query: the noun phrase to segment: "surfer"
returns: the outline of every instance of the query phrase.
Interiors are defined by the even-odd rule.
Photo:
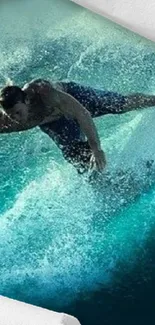
[[[94,165],[99,171],[103,170],[106,164],[106,159],[105,154],[101,147],[99,136],[93,120],[93,118],[108,114],[121,114],[138,109],[155,106],[155,96],[151,95],[138,94],[122,95],[117,93],[96,89],[73,82],[64,82],[52,83],[48,80],[38,79],[28,83],[22,88],[12,85],[7,85],[1,89],[0,96],[1,111],[0,120],[0,133],[7,133],[23,131],[39,126],[42,131],[49,135],[56,144],[61,150],[63,155],[66,160],[76,167],[79,173],[86,171]]]

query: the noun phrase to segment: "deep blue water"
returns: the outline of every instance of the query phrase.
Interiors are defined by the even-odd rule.
[[[108,116],[96,121],[103,145],[106,150],[111,168],[108,177],[93,186],[87,183],[85,179],[77,176],[73,168],[64,162],[59,151],[49,138],[38,129],[18,134],[1,135],[0,140],[1,201],[0,208],[0,294],[56,310],[69,312],[78,317],[83,325],[114,324],[154,324],[154,245],[155,211],[154,170],[147,170],[145,158],[154,158],[154,138],[149,133],[150,127],[144,122],[152,118],[148,111],[144,116],[136,112],[121,116]],[[40,1],[40,7],[37,0],[14,1],[0,3],[1,34],[0,53],[0,83],[4,85],[5,79],[9,77],[21,85],[33,78],[43,77],[57,80],[66,79],[97,87],[125,93],[132,92],[154,93],[155,77],[155,46],[151,43],[65,0]],[[123,170],[123,176],[119,174],[118,166]],[[142,120],[142,131],[138,128]]]

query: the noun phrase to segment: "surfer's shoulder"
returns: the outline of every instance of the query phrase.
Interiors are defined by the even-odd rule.
[[[33,91],[38,91],[40,87],[41,88],[42,88],[48,85],[49,86],[51,85],[49,81],[45,80],[40,78],[41,79],[34,79],[27,83],[23,86],[23,90],[25,91],[29,89],[29,90],[31,89]]]
[[[40,79],[34,79],[27,83],[23,86],[23,90],[26,92],[28,91],[34,93],[35,91],[35,93],[45,90],[45,91],[50,89],[53,90],[63,90],[63,85],[62,87],[61,82],[51,82],[51,81],[39,78]]]

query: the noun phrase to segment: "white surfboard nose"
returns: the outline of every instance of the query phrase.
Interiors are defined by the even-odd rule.
[[[155,1],[153,0],[94,0],[72,0],[72,1],[93,11],[108,18],[117,23],[149,39],[155,41]]]
[[[63,313],[59,313],[55,312],[31,305],[17,301],[15,300],[0,296],[0,324],[3,325],[80,325],[79,321],[77,319],[72,316]]]

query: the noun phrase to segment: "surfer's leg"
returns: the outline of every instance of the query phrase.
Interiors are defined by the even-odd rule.
[[[155,106],[155,96],[153,95],[147,95],[139,93],[134,93],[136,94],[131,94],[126,96],[125,103],[123,107],[123,109],[122,113],[128,112],[133,110],[137,110],[149,107],[151,107]]]
[[[85,86],[77,84],[77,83],[72,82],[64,83],[66,82],[62,83],[62,84],[66,92],[68,93],[80,102],[91,114],[93,118],[108,114],[119,114],[121,113],[126,102],[126,97],[117,93],[92,88],[92,87]]]
[[[81,103],[91,114],[93,118],[108,114],[122,114],[134,110],[138,110],[143,108],[155,106],[155,95],[136,94],[122,95],[116,92],[112,92],[93,88],[92,87],[84,86],[74,82],[70,82],[66,83],[65,82],[61,84],[64,86],[65,91],[71,95]]]
[[[41,126],[40,127],[42,131],[49,135],[59,148],[62,152],[64,158],[76,168],[79,173],[82,173],[88,170],[90,161],[90,158],[92,154],[92,152],[88,143],[84,139],[82,134],[81,133],[80,128],[77,122],[71,119],[67,119],[63,116],[62,118],[58,120],[51,123],[47,123]]]

